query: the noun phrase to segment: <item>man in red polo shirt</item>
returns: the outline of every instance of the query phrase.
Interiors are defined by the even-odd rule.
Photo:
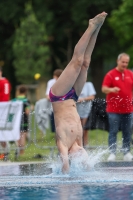
[[[130,56],[129,55],[125,53],[121,53],[118,57],[117,62],[117,67],[113,69],[108,72],[105,76],[102,85],[102,92],[106,94],[106,101],[107,105],[106,110],[108,115],[109,125],[109,136],[108,140],[110,151],[110,156],[108,157],[108,161],[115,161],[116,157],[116,144],[117,134],[119,130],[120,127],[122,131],[123,142],[123,146],[122,148],[124,155],[124,161],[132,161],[133,157],[131,153],[130,154],[131,133],[131,123],[132,105],[132,101],[133,79],[133,74],[130,69],[129,71],[127,68],[130,60]]]
[[[2,67],[0,67],[0,102],[5,102],[10,100],[10,94],[11,86],[9,81],[4,77],[2,77]],[[7,160],[8,154],[8,152],[4,154],[2,154],[4,153],[0,154],[0,159]],[[0,142],[1,146],[5,149],[8,149],[8,142]]]

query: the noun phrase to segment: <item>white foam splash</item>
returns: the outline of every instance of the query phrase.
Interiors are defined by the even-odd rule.
[[[70,157],[70,164],[69,175],[77,175],[79,174],[88,172],[89,170],[93,170],[96,163],[97,163],[103,160],[104,155],[108,152],[108,149],[104,150],[99,148],[100,149],[95,149],[97,150],[86,152],[88,153],[88,157],[81,155],[81,153],[75,153],[71,159]],[[52,159],[50,157],[48,162],[51,163],[49,167],[53,168],[52,169],[52,174],[55,175],[62,175],[62,163],[59,156]]]

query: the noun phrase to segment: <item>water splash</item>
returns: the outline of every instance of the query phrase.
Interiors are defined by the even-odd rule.
[[[93,151],[87,151],[88,157],[81,155],[81,153],[80,152],[73,154],[74,155],[70,157],[70,164],[69,175],[78,175],[82,173],[85,173],[91,170],[94,170],[94,167],[96,163],[98,163],[103,160],[104,156],[108,151],[108,149],[104,150],[100,148],[97,148],[97,149]],[[55,175],[62,175],[62,162],[59,156],[55,157],[51,159],[50,157],[47,161],[49,164],[50,162],[49,167],[52,168],[52,174]]]

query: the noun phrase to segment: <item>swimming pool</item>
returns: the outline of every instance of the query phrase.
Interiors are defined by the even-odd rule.
[[[96,200],[116,200],[114,199],[123,200],[132,200],[133,198],[133,186],[129,185],[115,185],[115,187],[111,185],[105,186],[84,184],[82,185],[76,184],[72,184],[74,185],[55,185],[47,186],[45,185],[41,187],[27,187],[7,188],[0,188],[1,200],[30,200],[35,199],[40,200],[38,199],[47,200]]]
[[[131,162],[126,164],[125,168],[121,162],[113,165],[106,163],[98,164],[93,168],[88,171],[84,172],[73,172],[67,175],[57,174],[59,173],[53,173],[53,169],[51,167],[48,163],[40,164],[13,165],[4,166],[0,166],[0,200],[28,200],[32,199],[51,200],[85,200],[112,200],[116,199],[121,200],[128,200],[133,199],[133,163]]]

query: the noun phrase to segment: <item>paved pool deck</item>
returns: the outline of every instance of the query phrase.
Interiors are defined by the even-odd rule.
[[[25,165],[29,164],[33,164],[46,163],[43,161],[35,161],[27,162],[29,161],[25,162],[13,162],[9,161],[3,162],[5,161],[0,161],[0,166],[4,166],[15,165],[22,165],[27,164]]]

